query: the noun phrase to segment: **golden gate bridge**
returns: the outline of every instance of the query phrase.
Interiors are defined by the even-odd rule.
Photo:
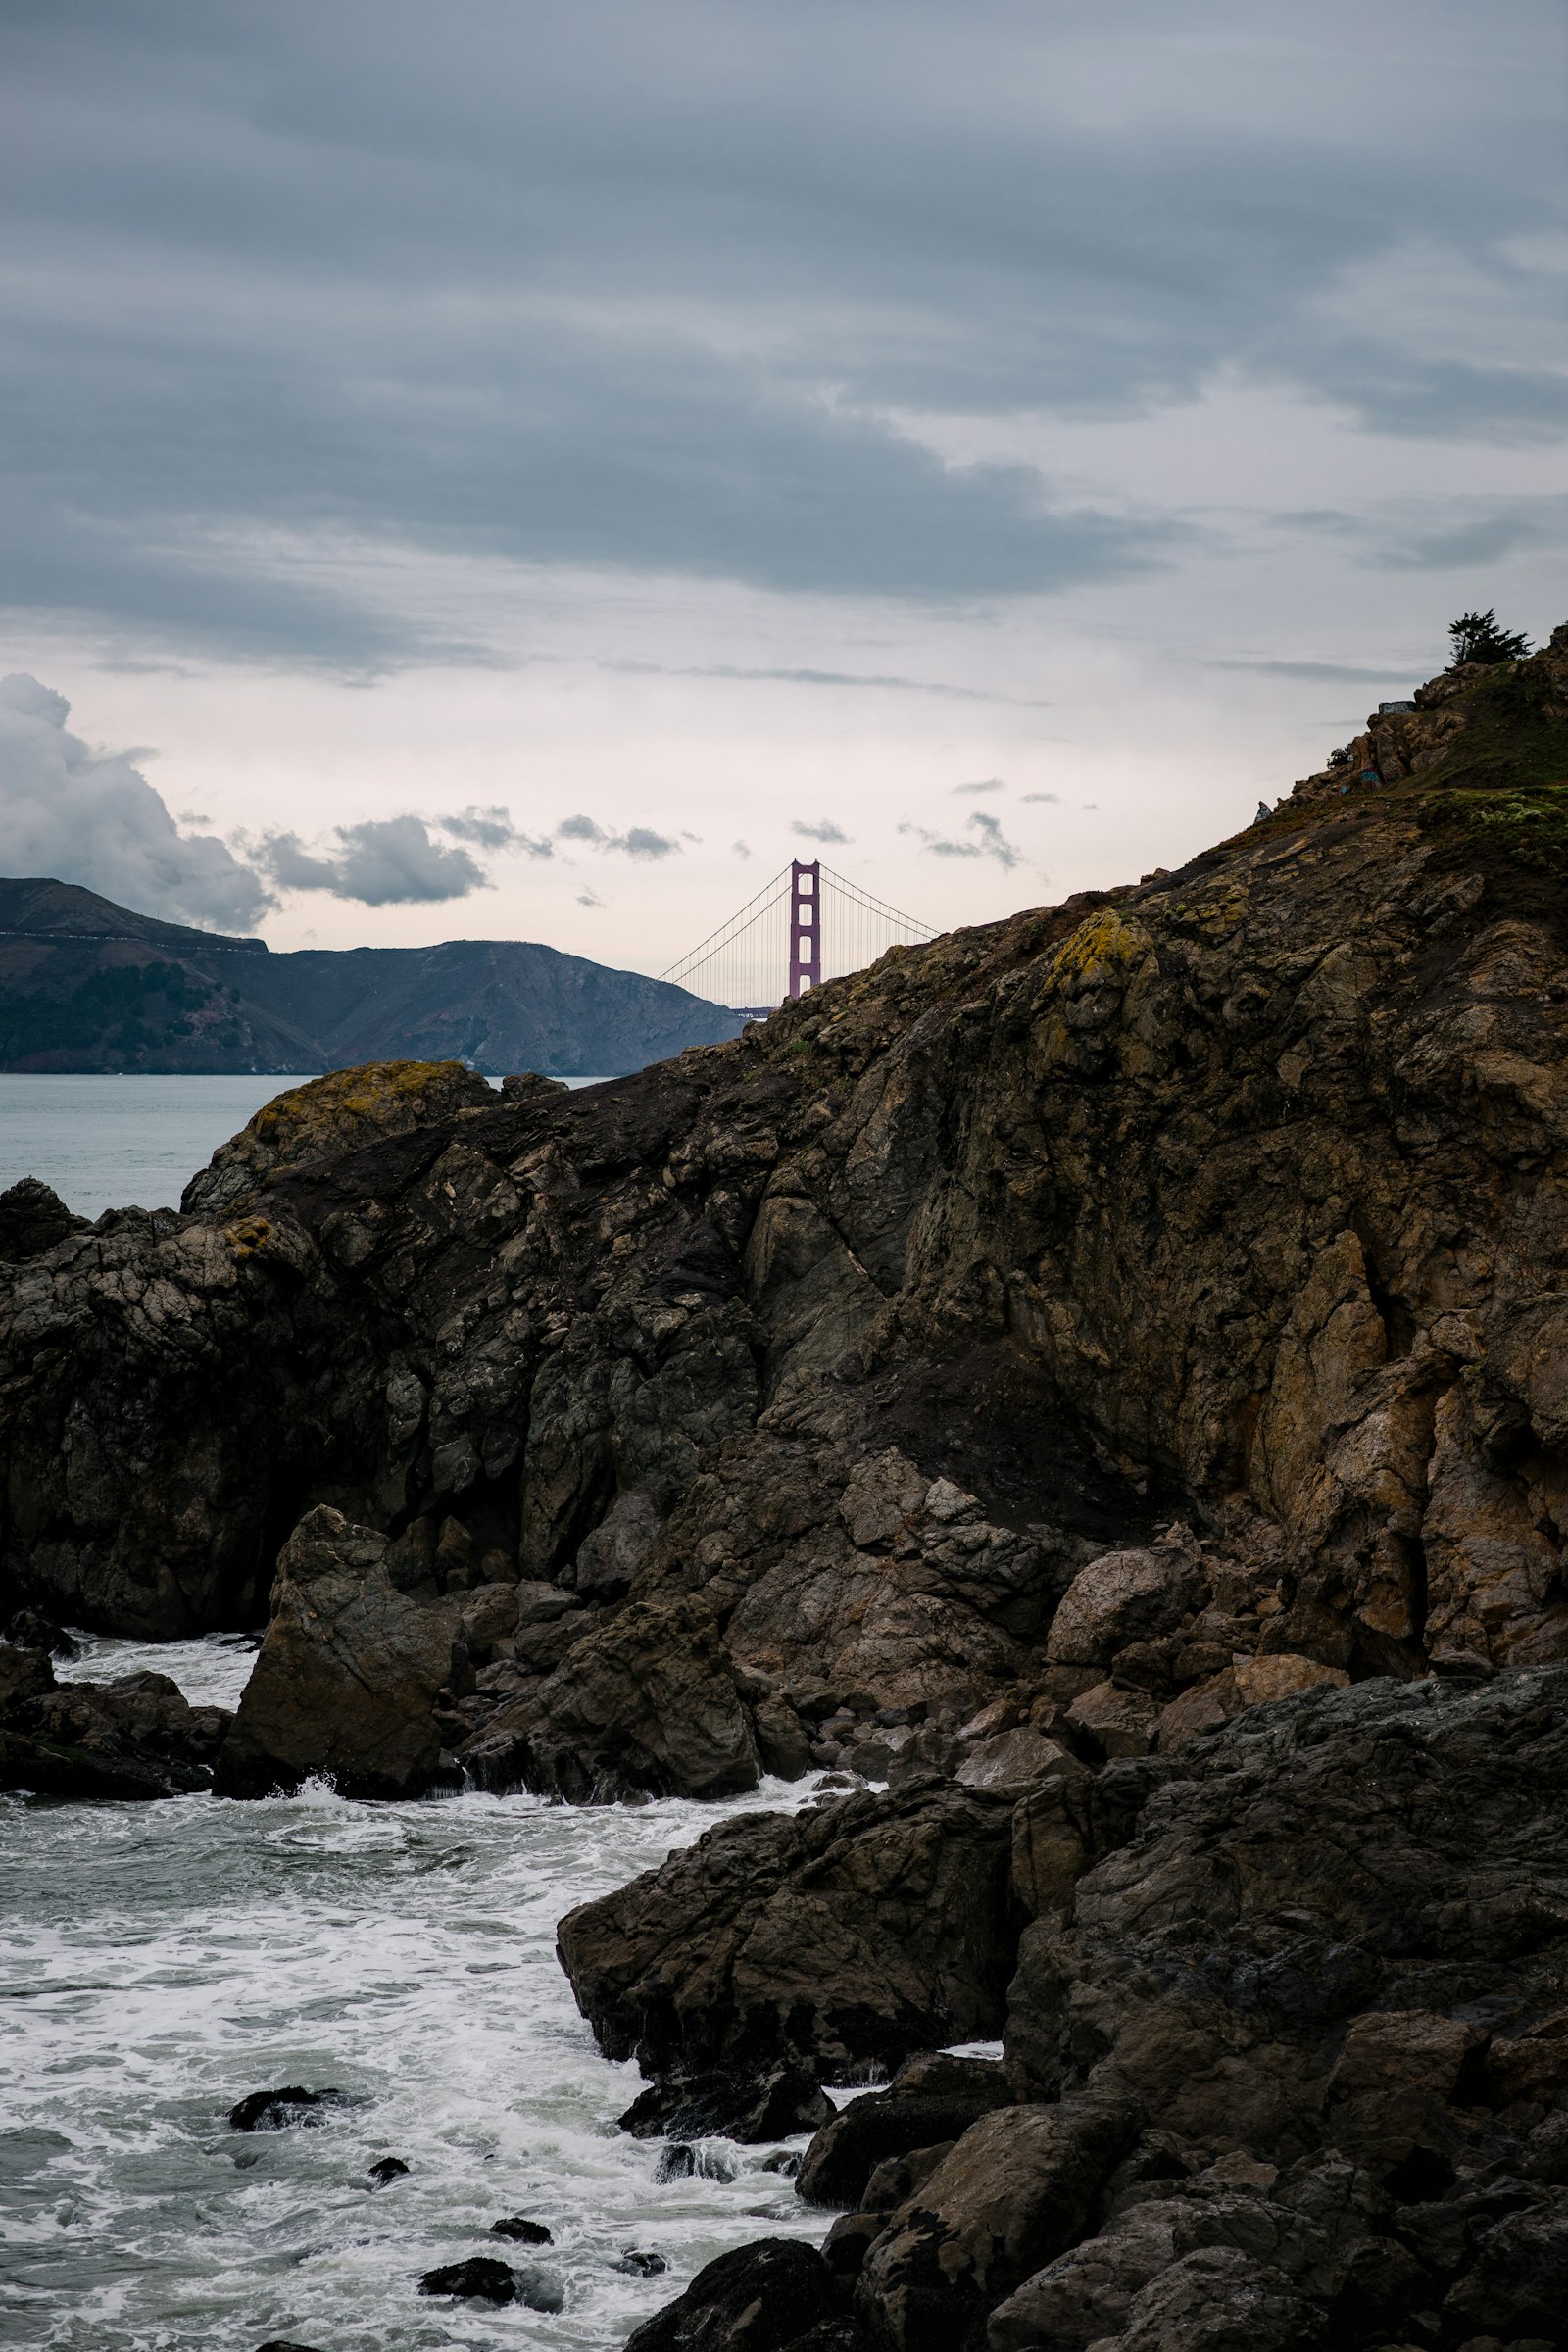
[[[794,860],[726,922],[659,976],[735,1011],[758,1018],[829,980],[863,968],[893,945],[921,945],[938,935],[935,928],[891,906],[818,861]]]

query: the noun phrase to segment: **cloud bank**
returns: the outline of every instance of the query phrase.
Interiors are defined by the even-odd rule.
[[[1176,499],[1060,485],[1038,466],[949,450],[940,419],[1136,419],[1180,412],[1224,380],[1386,437],[1513,446],[1562,438],[1560,12],[1551,0],[1514,0],[1506,33],[1462,0],[1325,0],[1308,18],[1272,0],[1018,7],[1013,0],[866,0],[851,12],[732,7],[731,0],[585,0],[561,12],[368,0],[192,9],[154,0],[140,9],[23,7],[1,96],[0,189],[18,250],[1,363],[9,598],[20,610],[201,649],[363,670],[462,650],[438,612],[397,596],[388,558],[504,564],[744,582],[770,592],[934,602],[1064,593],[1159,566],[1191,542]],[[1417,567],[1484,562],[1531,526],[1442,523],[1393,560]]]

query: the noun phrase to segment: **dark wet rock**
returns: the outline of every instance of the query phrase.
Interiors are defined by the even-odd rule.
[[[705,2267],[681,2296],[635,2330],[627,2340],[626,2352],[793,2352],[811,2328],[845,2318],[847,2297],[814,2249],[792,2239],[766,2239],[730,2251]]]
[[[223,1709],[190,1706],[170,1678],[146,1671],[104,1685],[81,1682],[57,1683],[48,1653],[0,1643],[0,1786],[58,1797],[155,1799],[196,1792],[212,1787],[214,1764],[231,1718]]]
[[[984,2114],[1013,2103],[1014,2092],[1003,2066],[982,2061],[941,2057],[913,2061],[887,2091],[867,2093],[854,2099],[813,2137],[799,2175],[798,2191],[808,2203],[845,2208],[858,2207],[873,2172],[886,2161],[959,2135]]]
[[[80,1652],[80,1645],[72,1635],[45,1614],[33,1609],[23,1609],[16,1612],[5,1629],[5,1640],[20,1648],[42,1650],[52,1657],[64,1660],[74,1659]]]
[[[500,2305],[517,2300],[517,2276],[510,2266],[496,2259],[485,2257],[473,2257],[455,2264],[436,2267],[420,2276],[416,2291],[425,2296],[480,2300]]]
[[[438,1775],[444,1741],[435,1717],[438,1700],[466,1670],[466,1656],[448,1607],[425,1602],[399,1588],[386,1538],[323,1505],[301,1522],[279,1559],[270,1622],[218,1763],[217,1787],[220,1795],[253,1796],[294,1788],[315,1774],[330,1779],[346,1794],[393,1796],[419,1792]]]
[[[690,2143],[675,2141],[668,2144],[662,2153],[656,2171],[656,2180],[661,2182],[691,2177],[698,2171],[697,2152]]]
[[[368,2176],[378,2187],[383,2187],[408,2175],[412,2169],[406,2161],[388,2156],[373,2162],[368,2169]]]
[[[789,2150],[776,2150],[763,2160],[760,2169],[791,2179],[798,2177],[803,2159],[797,2152]]]
[[[678,2071],[649,2086],[618,2120],[620,2128],[636,2137],[718,2133],[749,2143],[818,2130],[835,2112],[810,2066],[788,2063],[747,2067],[737,2063],[703,2072]]]
[[[270,2339],[258,2348],[258,2352],[317,2352],[317,2348],[304,2346],[285,2339]]]
[[[71,1212],[49,1186],[35,1177],[25,1177],[0,1193],[0,1261],[17,1263],[43,1255],[73,1234],[87,1231],[87,1220]]]
[[[632,2248],[624,2250],[613,2267],[622,2274],[639,2277],[662,2276],[668,2268],[667,2258],[653,2250]]]
[[[242,2132],[257,2132],[318,2125],[326,2122],[329,2109],[347,2104],[343,2093],[333,2088],[318,2090],[295,2084],[247,2094],[228,2113],[229,2128]]]
[[[691,2082],[720,2091],[732,2069],[773,2057],[831,2081],[858,2061],[895,2065],[913,2050],[997,2034],[1015,1936],[1008,1890],[1012,1803],[990,1792],[923,1787],[890,1796],[852,1795],[823,1811],[792,1817],[754,1815],[726,1822],[623,1889],[567,1915],[559,1931],[561,1955],[580,2006],[609,2056],[631,2057],[677,2098]],[[768,2121],[759,2137],[778,2136],[780,2127]]]
[[[573,1644],[552,1674],[497,1713],[459,1752],[461,1762],[482,1786],[520,1786],[576,1799],[609,1799],[639,1791],[708,1797],[745,1792],[756,1785],[760,1770],[756,1741],[710,1609],[698,1600],[672,1597],[629,1604],[610,1625],[589,1632]]]
[[[553,2243],[552,2233],[546,2226],[525,2217],[507,2217],[490,2224],[490,2233],[524,2244],[541,2245]]]

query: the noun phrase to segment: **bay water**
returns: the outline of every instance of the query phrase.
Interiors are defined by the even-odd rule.
[[[664,2146],[619,2134],[613,2121],[641,2087],[635,2068],[601,2058],[555,1957],[555,1924],[571,1907],[622,1884],[731,1812],[803,1803],[810,1785],[770,1783],[746,1800],[585,1808],[475,1793],[384,1805],[347,1801],[323,1785],[253,1804],[198,1796],[142,1804],[0,1796],[0,2343],[88,2352],[249,2352],[274,2336],[323,2352],[615,2346],[718,2252],[761,2234],[820,2238],[826,2218],[803,2208],[764,2148],[700,2142],[693,2172],[671,2179]],[[8,1139],[0,1178],[38,1172],[83,1214],[135,1199],[161,1206],[279,1083],[275,1079],[0,1079],[0,1128],[34,1087],[51,1090],[21,1167]],[[236,1703],[254,1653],[232,1636],[159,1645],[90,1637],[60,1676],[104,1680],[150,1667],[170,1675],[192,1702]],[[559,2313],[420,2298],[419,2274],[476,2254],[538,2267],[563,2299]],[[240,2135],[226,2111],[247,2092],[297,2083],[343,2093],[318,2128]],[[553,2243],[534,2250],[490,2235],[492,2221],[520,2214],[549,2228]],[[385,2155],[411,2169],[382,2188],[368,2168]],[[75,1090],[83,1124],[76,1128],[53,1090]]]

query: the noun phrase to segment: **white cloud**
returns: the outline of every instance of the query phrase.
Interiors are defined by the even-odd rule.
[[[821,844],[832,845],[846,845],[853,839],[831,820],[823,818],[813,822],[795,820],[790,829],[796,836]]]
[[[17,876],[46,876],[82,886],[135,910],[207,928],[251,931],[270,898],[264,881],[212,834],[183,830],[127,753],[98,753],[67,729],[70,702],[24,672],[0,679],[0,831],[6,871]]]

